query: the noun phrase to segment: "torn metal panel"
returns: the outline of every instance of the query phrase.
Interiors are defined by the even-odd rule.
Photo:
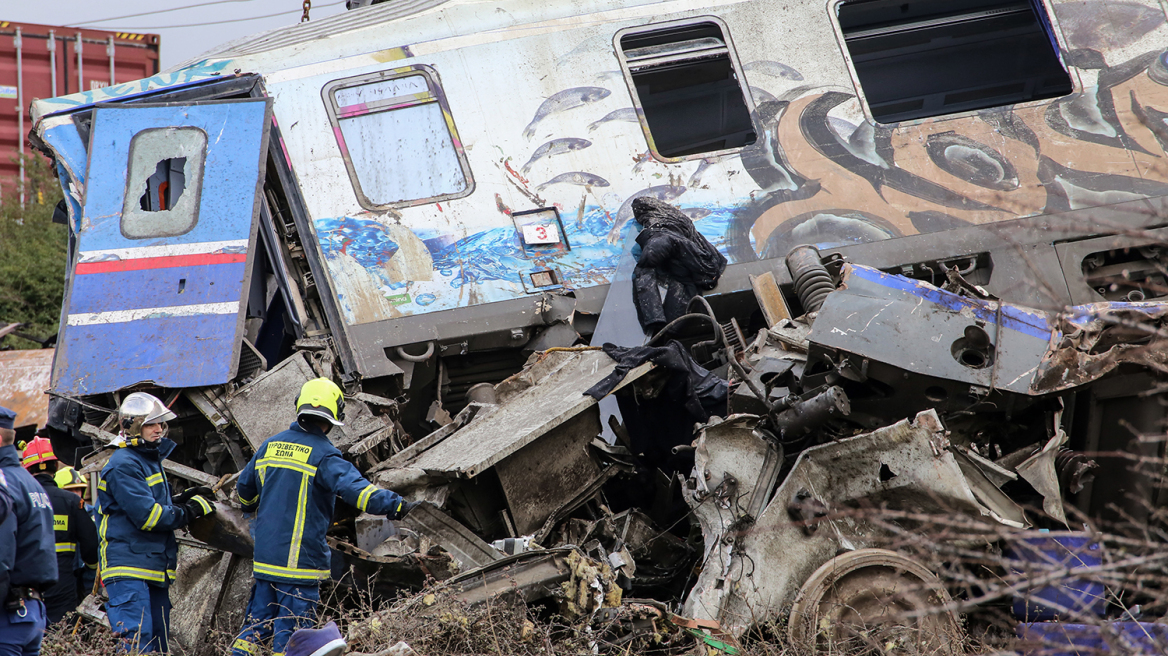
[[[540,363],[527,369],[499,386],[500,410],[471,422],[467,426],[438,442],[409,462],[408,466],[430,472],[454,474],[471,478],[501,461],[597,403],[592,398],[584,395],[584,391],[611,373],[617,364],[601,351],[554,352],[544,355]],[[642,366],[630,372],[622,383],[626,384],[640,377],[650,366]]]
[[[36,350],[22,350],[0,351],[0,390],[4,390],[0,399],[0,404],[16,412],[16,428],[27,426],[44,427],[48,417],[48,408],[49,396],[44,392],[49,388],[54,354],[54,349],[40,349]]]
[[[601,470],[589,451],[588,444],[601,433],[599,410],[594,406],[587,408],[577,416],[554,428],[536,440],[498,463],[495,467],[516,530],[519,535],[528,535],[538,530],[563,503],[589,488],[600,476]]]
[[[1051,343],[1057,346],[1047,353],[1034,377],[1033,386],[1035,394],[1069,389],[1096,380],[1124,363],[1137,364],[1162,373],[1168,371],[1168,344],[1162,326],[1168,316],[1168,306],[1161,302],[1109,302],[1071,307],[1057,317],[1058,340]]]
[[[76,234],[77,252],[68,281],[52,387],[69,394],[91,394],[115,391],[146,380],[170,388],[196,387],[228,383],[236,374],[256,241],[258,218],[257,186],[262,180],[266,161],[271,100],[263,99],[197,104],[99,108],[94,111],[91,137],[103,146],[90,152],[83,216]]]
[[[250,518],[242,510],[214,500],[215,513],[194,521],[187,527],[192,536],[213,548],[251,559],[254,551],[254,540],[252,535]]]
[[[499,552],[482,540],[459,522],[442,511],[431,503],[423,502],[417,506],[400,521],[403,526],[428,539],[450,553],[458,563],[459,571],[485,566],[500,558]]]
[[[171,598],[174,603],[170,627],[172,639],[190,651],[194,651],[209,638],[209,632],[217,622],[220,627],[237,625],[242,619],[252,581],[251,559],[181,539],[178,555],[177,577],[171,586]]]
[[[482,603],[498,595],[511,593],[528,603],[554,596],[560,589],[561,584],[569,580],[571,574],[568,560],[569,554],[580,553],[575,547],[531,551],[499,559],[490,565],[463,573],[453,578],[448,582],[454,591],[457,599],[470,604]]]
[[[460,567],[453,557],[438,546],[433,546],[424,552],[412,553],[401,556],[377,556],[330,536],[327,540],[332,550],[332,570],[335,581],[344,574],[345,582],[369,589],[376,595],[392,595],[403,588],[420,589],[430,579],[445,580],[457,573]]]
[[[306,382],[317,377],[309,363],[307,354],[300,352],[286,359],[228,397],[225,402],[235,423],[255,451],[268,438],[286,429],[295,419],[295,392]]]
[[[913,373],[959,383],[986,390],[1006,390],[1020,394],[1039,395],[1070,389],[1094,381],[1124,363],[1133,363],[1159,371],[1168,371],[1168,342],[1155,328],[1168,317],[1168,309],[1160,302],[1107,302],[1072,307],[1059,315],[994,300],[975,299],[940,289],[924,282],[854,264],[844,264],[840,288],[828,295],[808,339],[815,345],[857,355]]]
[[[633,470],[631,466],[620,464],[611,464],[595,477],[584,487],[576,491],[576,493],[562,502],[549,513],[543,525],[532,537],[535,542],[542,543],[558,523],[574,511],[595,497],[610,479],[621,472],[629,473]],[[598,438],[594,442],[604,442]],[[557,495],[559,500],[563,496]]]
[[[553,597],[562,599],[561,613],[569,618],[593,612],[600,608],[618,606],[621,601],[620,588],[615,585],[612,569],[608,564],[591,559],[575,546],[555,549],[529,551],[500,559],[485,567],[461,574],[448,582],[458,600],[471,604],[479,604],[501,595],[512,595],[518,599],[529,603]]]
[[[765,441],[754,433],[754,423],[744,418],[710,426],[699,439],[705,465],[691,480],[686,499],[700,520],[708,551],[705,567],[685,601],[683,614],[717,621],[734,635],[740,635],[753,624],[775,617],[793,598],[804,579],[841,550],[868,547],[881,529],[863,515],[866,508],[910,509],[917,512],[995,517],[995,513],[978,501],[951,451],[934,410],[920,413],[914,422],[905,421],[862,435],[806,449],[752,525],[745,511],[765,471]]]
[[[1060,428],[1047,442],[1043,448],[1017,466],[1014,470],[1043,496],[1043,512],[1065,525],[1069,525],[1065,513],[1056,462],[1059,450],[1067,441],[1067,436]],[[1058,428],[1058,418],[1062,413],[1056,413],[1055,427]]]
[[[1031,393],[1031,383],[1053,339],[1053,323],[1047,313],[1006,303],[969,298],[934,287],[927,283],[850,263],[843,266],[840,288],[828,294],[808,338],[812,343],[865,357],[914,373],[966,383],[980,387],[1002,389],[1024,394]]]

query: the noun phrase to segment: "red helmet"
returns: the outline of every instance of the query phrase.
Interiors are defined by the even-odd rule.
[[[22,466],[30,471],[39,470],[43,469],[43,464],[48,462],[57,460],[52,447],[50,440],[42,437],[37,437],[28,443],[23,452]]]

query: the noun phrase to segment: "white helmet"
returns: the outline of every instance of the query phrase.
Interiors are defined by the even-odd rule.
[[[123,437],[129,440],[141,437],[142,426],[148,424],[163,424],[163,436],[167,435],[165,422],[175,419],[176,415],[171,411],[156,397],[150,394],[142,392],[135,392],[126,397],[119,408],[119,424]]]

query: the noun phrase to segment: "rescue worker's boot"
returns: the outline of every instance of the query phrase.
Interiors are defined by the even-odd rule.
[[[334,621],[318,629],[300,629],[294,632],[286,645],[284,656],[339,656],[344,653],[347,644]]]

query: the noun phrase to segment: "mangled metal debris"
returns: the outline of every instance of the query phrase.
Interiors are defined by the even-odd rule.
[[[944,288],[837,259],[818,266],[811,248],[789,261],[804,315],[795,317],[772,275],[754,281],[764,325],[751,337],[736,320],[722,324],[705,303],[714,338],[704,331],[638,348],[557,347],[532,354],[523,369],[496,384],[469,385],[463,404],[427,436],[402,444],[395,400],[365,391],[350,393],[357,411],[337,444],[375,482],[423,503],[403,520],[339,515],[330,538],[336,583],[384,597],[429,585],[471,606],[502,598],[546,605],[571,618],[626,617],[621,641],[664,622],[727,654],[756,627],[786,625],[787,639],[823,652],[857,636],[848,625],[880,625],[863,635],[897,646],[908,635],[930,653],[949,653],[963,632],[945,579],[904,553],[886,548],[896,536],[927,533],[931,515],[965,521],[962,548],[985,550],[1000,540],[1001,532],[1070,525],[1074,494],[1090,487],[1098,464],[1081,451],[1080,426],[1071,420],[1076,393],[1108,378],[1120,364],[1159,370],[1163,341],[1155,337],[1134,345],[1123,332],[1135,315],[1153,323],[1168,315],[1156,305],[1102,304],[1053,313],[1001,302],[948,269]],[[191,573],[179,584],[195,597],[176,632],[181,641],[207,630],[216,614],[238,612],[237,580],[250,555],[248,519],[228,504],[231,481],[174,463],[166,471],[189,482],[221,490],[215,524],[193,526],[183,557]],[[187,390],[185,396],[225,439],[224,463],[239,458],[229,447],[245,447],[290,421],[279,392],[319,373],[320,363],[306,350],[231,390]],[[603,441],[600,401],[614,401],[620,411],[609,424],[614,441]],[[877,617],[890,603],[902,613],[892,625]],[[85,458],[90,472],[104,461],[101,450]],[[87,424],[85,432],[104,442],[110,434]]]

